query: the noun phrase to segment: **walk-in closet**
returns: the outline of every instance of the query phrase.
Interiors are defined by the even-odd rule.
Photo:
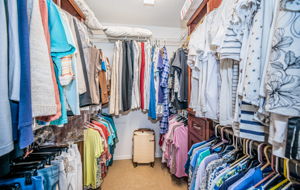
[[[300,0],[0,0],[0,190],[300,190]]]

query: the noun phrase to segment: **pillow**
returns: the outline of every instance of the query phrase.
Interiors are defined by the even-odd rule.
[[[89,29],[96,30],[103,30],[104,28],[103,26],[96,17],[94,13],[89,7],[84,0],[75,0],[75,1],[82,11],[85,16],[86,17],[84,22],[87,26]]]
[[[152,36],[152,32],[150,30],[141,28],[136,28],[121,26],[106,26],[104,30],[105,34],[110,37],[141,37],[148,38]]]

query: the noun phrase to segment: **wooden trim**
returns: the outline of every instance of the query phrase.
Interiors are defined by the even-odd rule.
[[[53,0],[57,5],[59,7],[63,9],[72,15],[76,17],[80,20],[81,20],[81,21],[86,19],[85,15],[84,14],[80,8],[74,0]]]
[[[73,7],[82,19],[85,20],[86,18],[84,14],[80,8],[78,7],[77,3],[73,0],[68,0]]]
[[[187,23],[187,26],[191,25],[196,18],[197,18],[201,11],[202,13],[203,9],[203,7],[204,9],[207,4],[209,0],[203,0],[203,1],[199,7],[197,9],[193,15],[189,20]]]

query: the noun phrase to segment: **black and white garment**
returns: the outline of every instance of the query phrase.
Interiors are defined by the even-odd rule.
[[[288,116],[300,116],[300,42],[300,7],[295,0],[294,2],[286,0],[282,2],[277,21],[277,28],[276,26],[273,39],[272,50],[270,58],[270,63],[268,69],[266,84],[267,93],[266,106],[267,111]]]

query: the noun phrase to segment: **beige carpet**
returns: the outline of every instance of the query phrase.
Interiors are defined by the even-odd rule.
[[[156,162],[154,168],[150,167],[150,165],[139,165],[138,167],[134,168],[132,164],[131,160],[126,160],[114,161],[113,166],[109,167],[108,175],[104,179],[101,190],[187,190],[187,185],[185,180],[176,179],[172,179],[168,169],[161,165],[160,159],[156,159]]]

